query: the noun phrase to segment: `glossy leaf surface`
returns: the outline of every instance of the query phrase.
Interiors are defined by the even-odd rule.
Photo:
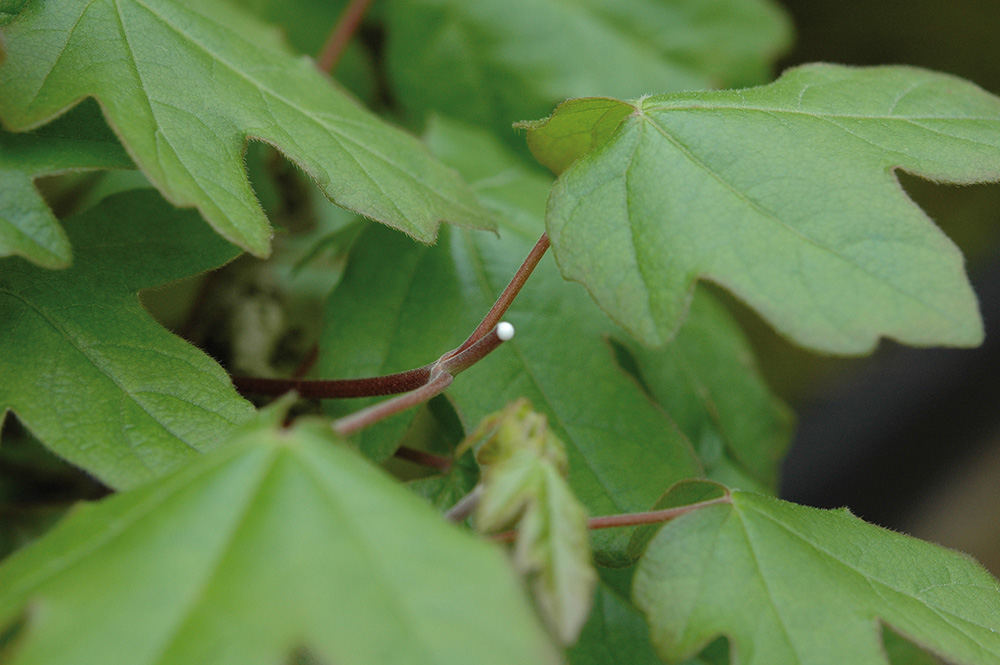
[[[566,277],[584,283],[604,310],[645,343],[662,344],[675,334],[687,314],[693,288],[699,278],[717,282],[753,307],[779,331],[805,346],[830,353],[868,353],[883,335],[911,345],[976,345],[982,340],[982,325],[959,250],[904,193],[892,172],[896,167],[939,182],[968,183],[1000,179],[1000,100],[972,84],[949,76],[906,67],[858,68],[812,64],[788,72],[774,84],[748,90],[661,95],[634,102],[634,110],[607,142],[584,156],[560,176],[548,204],[547,226],[560,267]],[[571,113],[584,100],[566,102],[555,114]],[[545,123],[531,131],[545,133]]]
[[[78,510],[46,537],[13,557],[0,568],[0,624],[8,624],[24,611],[23,633],[4,660],[12,665],[70,663],[186,665],[202,661],[222,665],[272,665],[304,651],[323,662],[353,665],[396,661],[431,665],[523,663],[533,665],[560,661],[525,599],[519,583],[499,549],[443,521],[434,511],[337,440],[321,422],[279,430],[285,411],[273,408],[222,449],[150,485]]]
[[[169,206],[152,190],[123,193],[68,221],[67,230],[75,252],[73,267],[58,271],[45,270],[19,258],[3,259],[0,281],[0,410],[11,410],[51,450],[116,488],[134,487],[189,460],[191,456],[214,445],[253,412],[251,405],[236,394],[227,375],[214,360],[161,327],[140,305],[136,292],[219,266],[234,257],[238,250],[213,234],[193,211],[179,211]]]
[[[0,119],[11,129],[23,130],[45,123],[88,95],[95,97],[138,165],[171,203],[196,207],[222,236],[261,256],[269,251],[270,228],[246,177],[243,155],[248,137],[271,144],[306,171],[335,203],[397,228],[421,240],[432,241],[440,220],[479,227],[492,224],[457,175],[433,159],[418,141],[370,114],[321,74],[309,60],[292,55],[272,31],[223,2],[185,3],[174,0],[36,0],[5,30],[8,46],[7,62],[0,70]]]

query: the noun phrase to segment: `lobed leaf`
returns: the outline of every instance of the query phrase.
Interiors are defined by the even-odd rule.
[[[3,193],[0,203],[0,257],[19,255],[45,268],[64,268],[71,263],[71,250],[68,238],[51,210],[33,184],[36,178],[80,170],[134,167],[132,162],[110,132],[101,131],[103,123],[91,106],[65,116],[58,122],[29,134],[13,134],[0,129],[0,189]]]
[[[641,0],[625,3],[612,0],[533,1],[521,0],[498,3],[487,0],[396,0],[387,18],[388,40],[387,62],[397,97],[408,110],[419,115],[437,110],[470,122],[508,131],[512,122],[541,115],[568,97],[604,95],[626,98],[641,95],[652,89],[670,91],[758,83],[769,78],[770,61],[790,43],[791,30],[785,14],[769,0]]]
[[[171,203],[196,207],[221,235],[260,256],[269,252],[270,228],[246,177],[243,155],[248,137],[271,144],[306,171],[335,203],[404,231],[426,243],[434,239],[439,220],[474,226],[491,226],[491,222],[456,174],[433,159],[416,139],[380,121],[320,74],[309,60],[293,56],[272,31],[219,0],[195,4],[166,0],[34,0],[5,30],[8,43],[7,63],[0,70],[0,121],[17,132],[43,124],[86,97],[94,96],[137,164]]]
[[[647,613],[656,646],[662,658],[671,663],[692,655],[720,634],[730,638],[733,661],[748,665],[889,665],[881,640],[880,622],[956,665],[988,665],[1000,662],[1000,585],[986,571],[964,555],[864,523],[846,511],[817,510],[753,494],[733,492],[730,503],[703,508],[667,523],[650,543],[636,573],[634,592],[637,605]]]
[[[286,661],[293,652],[340,665],[394,662],[434,665],[560,662],[500,550],[450,525],[424,503],[360,458],[319,422],[280,430],[285,408],[272,408],[214,453],[144,487],[78,510],[45,537],[0,566],[0,626],[7,626],[24,612],[24,623],[3,661],[13,665],[79,663],[172,665],[208,662],[218,665],[269,665]]]
[[[211,358],[158,325],[139,304],[136,292],[219,266],[234,257],[238,250],[207,230],[196,213],[175,210],[149,189],[119,194],[67,222],[68,235],[77,253],[72,268],[51,272],[18,258],[4,259],[0,281],[0,410],[12,410],[46,447],[117,489],[131,488],[184,463],[199,451],[208,450],[254,412],[250,404],[237,395],[226,373]]]
[[[982,340],[982,325],[960,252],[904,193],[892,172],[898,168],[939,182],[968,183],[1000,179],[1000,100],[972,84],[950,76],[905,67],[853,68],[830,65],[812,65],[790,70],[775,83],[749,90],[661,95],[632,102],[633,111],[608,141],[576,162],[560,176],[549,201],[547,226],[559,266],[566,277],[584,283],[604,310],[646,344],[662,344],[676,333],[687,313],[695,283],[701,278],[720,284],[751,305],[780,332],[808,348],[851,355],[870,351],[882,335],[913,345],[976,345]],[[555,119],[588,101],[570,101],[556,109]],[[549,124],[530,130],[544,133]]]

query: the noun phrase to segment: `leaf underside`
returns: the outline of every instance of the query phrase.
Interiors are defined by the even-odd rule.
[[[9,50],[6,63],[0,70],[0,120],[11,129],[22,130],[41,125],[88,96],[95,97],[136,163],[171,203],[196,207],[221,235],[260,256],[269,252],[270,227],[246,177],[243,155],[248,137],[271,144],[308,173],[334,202],[429,242],[443,219],[462,225],[489,227],[491,222],[455,173],[434,160],[417,140],[370,114],[315,69],[310,60],[293,56],[272,31],[224,3],[185,4],[172,0],[38,0],[5,29]]]
[[[213,234],[193,211],[177,211],[151,190],[123,193],[68,221],[67,230],[75,251],[73,267],[58,271],[45,270],[19,258],[5,258],[0,276],[0,340],[0,411],[11,410],[49,449],[116,488],[134,487],[189,460],[196,453],[210,448],[253,413],[251,405],[237,395],[226,373],[214,360],[161,327],[140,305],[136,292],[216,267],[234,257],[238,250]]]
[[[892,171],[898,168],[939,182],[970,183],[1000,179],[1000,100],[955,77],[904,67],[855,68],[811,64],[788,72],[773,84],[747,90],[664,95],[640,99],[610,139],[582,157],[560,176],[549,201],[547,226],[558,263],[565,277],[584,283],[602,308],[646,344],[662,344],[674,335],[684,319],[697,279],[716,281],[749,304],[782,333],[802,345],[825,352],[856,354],[870,351],[883,335],[912,345],[977,345],[984,335],[976,301],[966,276],[960,251],[903,192]],[[583,100],[566,102],[554,115],[571,113]],[[579,134],[577,155],[589,148],[587,134]],[[535,123],[530,131],[545,133],[548,125]],[[543,151],[539,159],[567,159]],[[563,140],[559,154],[572,153]]]
[[[734,492],[731,504],[701,508],[666,525],[651,542],[637,569],[634,592],[637,604],[647,613],[655,643],[662,657],[672,663],[692,655],[717,636],[728,635],[735,658],[743,665],[889,665],[881,641],[880,622],[957,665],[988,665],[1000,663],[1000,588],[996,580],[967,556],[864,523],[845,511],[822,511],[747,493]]]
[[[322,662],[343,665],[390,662],[442,665],[465,663],[554,663],[559,662],[501,551],[448,524],[421,501],[364,461],[318,423],[280,431],[284,411],[273,409],[224,448],[142,488],[78,510],[41,541],[10,558],[0,570],[0,625],[7,625],[25,610],[26,621],[7,661],[14,665],[48,662],[120,665],[213,663],[217,665],[272,665],[304,651]]]

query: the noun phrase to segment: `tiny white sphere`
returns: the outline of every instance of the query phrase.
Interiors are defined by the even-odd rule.
[[[507,341],[514,337],[515,330],[513,325],[507,322],[500,322],[497,326],[496,330],[498,338],[503,341]]]

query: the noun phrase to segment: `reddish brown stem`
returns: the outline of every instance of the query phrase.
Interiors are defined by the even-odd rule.
[[[547,250],[550,244],[547,233],[543,233],[514,275],[507,286],[495,302],[489,311],[471,335],[456,349],[450,353],[456,355],[471,346],[490,330],[496,326],[508,309]]]
[[[437,455],[405,446],[401,446],[394,452],[394,457],[415,463],[422,466],[439,470],[446,473],[450,471],[453,463],[450,458]]]
[[[320,70],[332,74],[352,37],[356,32],[372,0],[352,0],[341,15],[317,58],[317,65]]]
[[[397,413],[427,401],[441,393],[452,383],[454,376],[480,360],[513,335],[513,327],[503,322],[461,354],[444,356],[430,368],[430,380],[418,388],[410,392],[371,406],[334,421],[331,427],[342,436],[349,435]],[[497,330],[502,329],[502,333]]]
[[[413,391],[394,397],[333,421],[332,428],[341,436],[348,436],[390,416],[427,401],[444,391],[453,381],[453,375],[447,372],[440,371],[432,375],[429,381]]]
[[[587,529],[598,529],[643,525],[667,522],[688,513],[716,504],[730,503],[731,498],[728,494],[722,497],[679,507],[652,511],[595,517],[588,520]],[[492,535],[491,539],[502,542],[510,542],[516,539],[518,531],[510,531]]]
[[[268,379],[252,377],[233,376],[233,383],[241,394],[269,395],[276,396],[295,390],[304,398],[326,399],[392,395],[414,390],[429,380],[432,365],[384,376],[345,380]],[[477,356],[465,354],[469,349],[495,328],[549,247],[548,235],[543,233],[508,284],[481,322],[463,344],[442,356],[438,362],[454,374],[468,367],[489,352],[492,348]],[[456,360],[461,355],[462,361]]]
[[[394,374],[356,379],[326,380],[277,379],[237,376],[232,377],[233,384],[241,394],[272,395],[280,395],[294,390],[302,397],[320,399],[349,398],[392,395],[403,393],[419,388],[429,380],[432,364]]]
[[[470,346],[458,352],[453,351],[446,354],[437,362],[437,367],[454,375],[458,374],[476,363],[497,348],[505,339],[500,337],[497,329],[503,325],[513,332],[513,327],[508,324],[499,324],[486,334],[478,339]]]

